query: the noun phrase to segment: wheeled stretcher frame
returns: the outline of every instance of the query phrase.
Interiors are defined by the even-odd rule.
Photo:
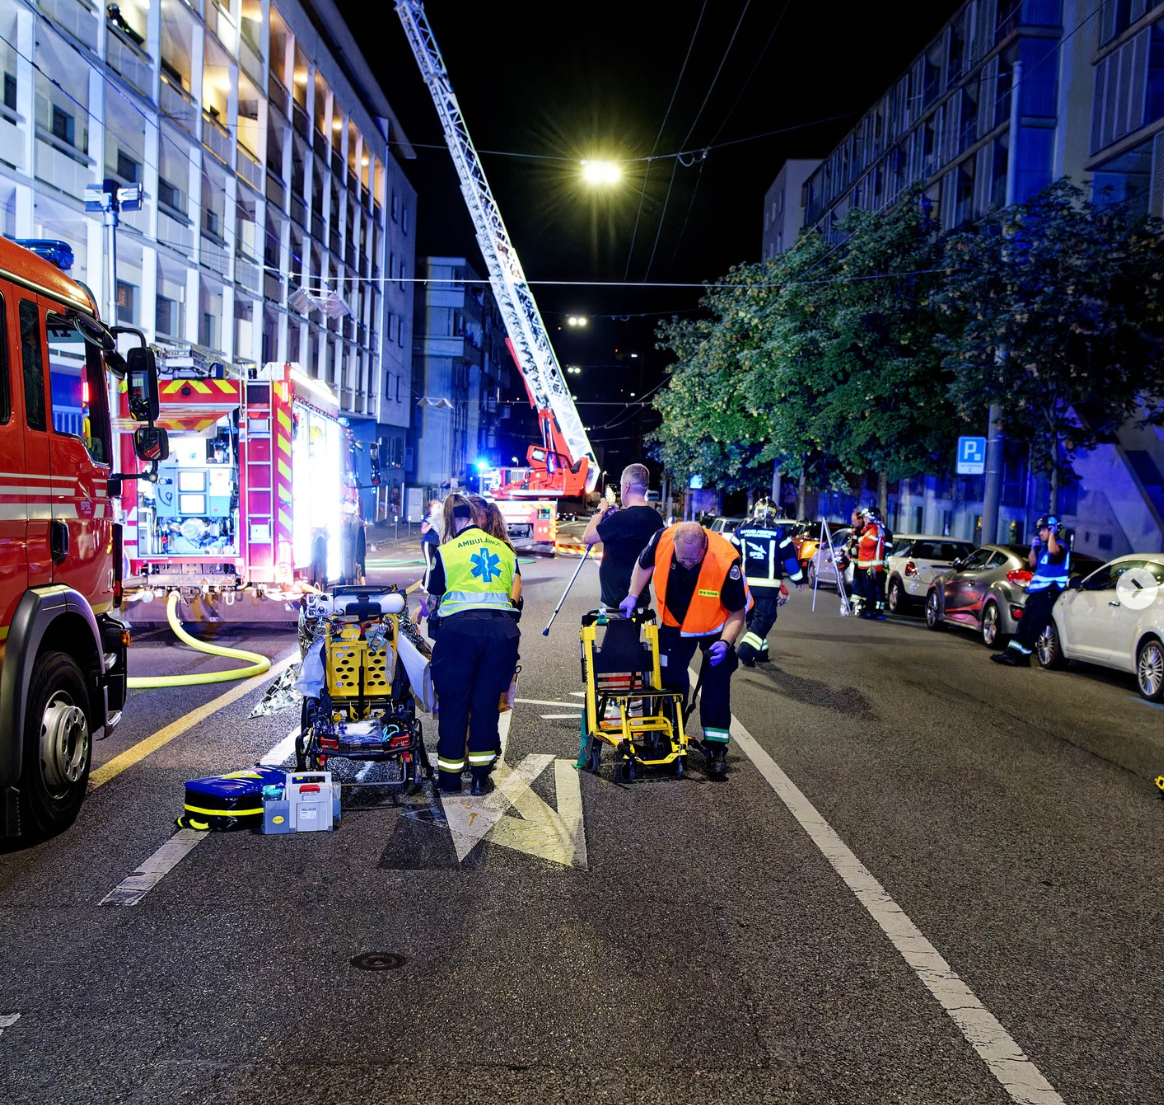
[[[333,595],[311,596],[309,623],[314,645],[323,645],[319,653],[325,676],[318,695],[304,695],[300,732],[296,745],[296,763],[298,771],[323,769],[331,758],[399,764],[398,778],[376,783],[345,783],[344,786],[419,786],[433,775],[424,744],[407,673],[397,654],[400,616],[408,616],[404,593],[373,586],[337,587]]]
[[[688,741],[683,722],[682,695],[662,688],[658,631],[652,610],[627,618],[617,612],[593,611],[583,615],[580,634],[582,675],[586,694],[582,722],[582,743],[579,766],[594,773],[600,769],[603,745],[608,745],[615,751],[617,780],[629,783],[644,768],[667,768],[680,778],[685,768]]]

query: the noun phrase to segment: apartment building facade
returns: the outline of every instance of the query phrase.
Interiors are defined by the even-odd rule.
[[[944,230],[971,224],[999,205],[1026,200],[1056,180],[1068,178],[1092,190],[1093,197],[1127,200],[1145,215],[1164,216],[1164,5],[1141,0],[972,0],[964,5],[804,182],[804,223],[834,242],[843,238],[839,225],[850,209],[887,210],[915,183],[924,187],[923,201]],[[1076,548],[1101,557],[1164,547],[1164,431],[1127,424],[1117,437],[1075,461],[1079,480],[1060,491],[1059,510],[1076,531]],[[983,479],[926,477],[903,482],[892,497],[899,528],[973,538],[982,531]],[[1006,443],[999,528],[1000,539],[1024,539],[1046,494],[1017,442]],[[762,248],[773,248],[768,233]]]
[[[417,296],[414,332],[414,385],[417,405],[412,438],[415,483],[429,494],[440,494],[457,487],[476,489],[477,462],[482,461],[494,467],[509,463],[501,430],[510,407],[502,400],[512,384],[513,362],[507,346],[505,326],[488,283],[480,278],[464,257],[425,257],[419,262],[424,285]]]
[[[115,301],[117,321],[139,327],[162,349],[190,350],[239,371],[271,361],[295,362],[334,390],[361,446],[361,483],[369,484],[373,453],[383,461],[384,487],[365,494],[369,517],[382,516],[402,485],[405,437],[408,425],[416,197],[399,161],[414,155],[391,108],[332,0],[136,0],[105,6],[82,0],[0,0],[0,232],[12,237],[65,239],[75,250],[74,276],[90,285],[102,307]],[[101,215],[85,213],[85,186],[105,181],[143,187],[142,209],[121,214],[115,288],[107,287]]]

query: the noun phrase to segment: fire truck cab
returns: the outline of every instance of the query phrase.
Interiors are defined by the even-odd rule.
[[[126,698],[128,630],[115,614],[120,598],[121,535],[113,504],[125,478],[113,470],[114,440],[109,409],[109,372],[123,378],[137,416],[146,422],[157,403],[156,367],[143,337],[125,359],[116,350],[116,333],[102,326],[91,293],[65,275],[73,255],[66,243],[29,242],[36,252],[0,237],[0,837],[49,835],[71,824],[83,801],[90,773],[93,735],[118,723]],[[166,435],[151,426],[135,434],[137,454],[150,463],[166,457]]]

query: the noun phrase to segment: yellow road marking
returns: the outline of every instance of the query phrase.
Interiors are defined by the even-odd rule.
[[[90,792],[112,779],[223,708],[256,689],[252,680],[246,680],[223,694],[168,725],[91,772],[89,784]],[[297,660],[297,652],[271,667],[267,675],[268,679],[276,677]]]

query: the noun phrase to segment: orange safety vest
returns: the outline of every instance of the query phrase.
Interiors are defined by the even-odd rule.
[[[667,590],[674,552],[674,532],[672,527],[661,532],[656,548],[654,582],[664,625],[678,627],[685,636],[700,636],[717,632],[722,629],[729,613],[722,604],[721,589],[733,564],[739,564],[739,552],[729,541],[720,535],[704,529],[709,544],[702,562],[692,598],[681,623],[677,620],[667,605]],[[744,582],[748,605],[751,601],[745,578]]]

